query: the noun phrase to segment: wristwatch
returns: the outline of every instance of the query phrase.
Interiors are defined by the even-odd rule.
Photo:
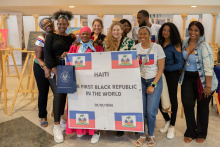
[[[158,87],[157,86],[157,84],[153,82],[152,81],[151,86],[154,88]]]
[[[43,67],[47,66],[45,64],[45,63],[40,66],[43,70]]]

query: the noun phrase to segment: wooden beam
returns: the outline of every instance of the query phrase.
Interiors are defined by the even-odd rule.
[[[212,41],[211,45],[214,46],[215,42],[215,37],[216,23],[216,18],[218,14],[219,13],[215,12],[210,14],[214,15],[213,16],[213,24],[212,37]]]
[[[183,18],[183,24],[182,35],[182,39],[186,38],[185,37],[185,26],[187,14],[185,13],[181,14],[181,15]]]

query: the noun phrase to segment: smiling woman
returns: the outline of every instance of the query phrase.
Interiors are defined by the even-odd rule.
[[[105,40],[103,44],[104,49],[107,51],[120,51],[131,50],[135,44],[133,39],[126,37],[122,36],[124,28],[122,24],[119,22],[114,22],[110,27],[109,31]]]
[[[58,93],[57,92],[57,87],[56,83],[57,79],[57,67],[58,65],[62,65],[62,60],[61,56],[64,52],[68,52],[70,47],[74,41],[75,40],[75,36],[72,38],[70,35],[66,34],[66,30],[69,24],[68,21],[73,17],[71,12],[61,10],[53,14],[54,19],[58,21],[57,25],[58,29],[58,32],[54,33],[53,32],[48,35],[46,40],[45,43],[45,61],[46,65],[55,75],[55,77],[50,77],[50,73],[47,77],[48,79],[54,95],[53,107],[54,115],[54,119],[55,123],[53,131],[54,135],[54,140],[59,143],[64,141],[63,136],[62,129],[65,130],[66,126],[65,122],[62,118],[63,113],[64,115],[64,111],[66,100],[66,94]]]

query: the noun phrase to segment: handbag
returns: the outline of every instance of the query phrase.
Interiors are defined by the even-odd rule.
[[[75,93],[77,90],[76,78],[75,71],[75,66],[68,65],[64,65],[64,59],[62,65],[57,66],[57,93]],[[65,59],[68,60],[68,58]]]

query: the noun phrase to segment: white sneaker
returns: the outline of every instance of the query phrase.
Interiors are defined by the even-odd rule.
[[[53,132],[54,136],[54,140],[58,143],[60,143],[64,141],[63,135],[63,131],[61,130],[61,126],[59,123],[58,125],[54,125]]]
[[[83,135],[84,134],[80,135],[77,134],[78,139],[79,138],[83,136]]]
[[[170,121],[165,121],[165,123],[161,129],[160,130],[161,133],[166,133],[167,132],[170,125]]]
[[[61,117],[60,121],[61,127],[62,130],[66,130],[66,121]]]
[[[98,142],[100,137],[100,131],[98,136],[98,134],[94,134],[91,139],[91,143],[94,144]]]
[[[175,134],[175,128],[172,126],[170,126],[168,130],[167,137],[169,139],[173,139]]]

